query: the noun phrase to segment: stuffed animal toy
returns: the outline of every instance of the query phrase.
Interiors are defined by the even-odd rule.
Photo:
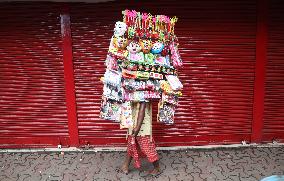
[[[142,48],[143,53],[146,54],[150,52],[152,47],[152,42],[153,41],[149,40],[143,39],[145,40],[141,40],[139,41],[140,45]]]
[[[141,48],[140,44],[136,41],[132,41],[132,43],[131,41],[127,47],[128,52],[128,56],[129,60],[133,61],[142,62],[144,61],[144,57],[143,52],[140,52],[142,48]]]
[[[116,37],[123,36],[127,30],[127,25],[123,22],[117,21],[119,22],[116,22],[114,30],[114,36]]]
[[[162,52],[164,48],[164,44],[160,42],[157,42],[153,44],[151,51],[153,54],[157,54],[156,55],[154,62],[155,64],[159,64],[162,65],[166,64],[166,58],[162,56],[161,57],[161,52]]]
[[[114,47],[120,50],[124,50],[126,47],[128,43],[128,42],[127,38],[121,37],[115,37],[113,40]]]
[[[153,44],[151,51],[151,53],[156,54],[157,54],[161,53],[164,47],[164,46],[161,42],[157,42]]]

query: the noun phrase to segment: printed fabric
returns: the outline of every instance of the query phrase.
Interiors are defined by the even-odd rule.
[[[148,161],[152,163],[158,160],[158,155],[156,150],[155,141],[150,139],[150,136],[137,136],[136,138],[132,136],[129,136],[128,138],[127,153],[133,158],[134,162],[134,166],[135,168],[139,168],[141,167],[141,163],[140,159],[145,157],[149,160]]]

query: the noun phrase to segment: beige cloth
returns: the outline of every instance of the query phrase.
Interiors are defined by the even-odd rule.
[[[152,106],[151,102],[146,102],[145,114],[144,119],[142,123],[141,127],[137,136],[143,136],[150,135],[152,138]],[[137,122],[138,115],[140,104],[139,102],[132,102],[132,115],[134,124],[134,128],[136,126]],[[130,133],[131,135],[133,128],[129,128],[128,131],[129,135]]]

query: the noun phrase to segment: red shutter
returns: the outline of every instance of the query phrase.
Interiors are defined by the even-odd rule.
[[[123,138],[125,134],[125,130],[120,130],[118,124],[113,122],[99,119],[102,90],[102,82],[99,81],[100,77],[104,74],[105,70],[104,62],[112,34],[113,24],[118,17],[121,18],[120,12],[112,10],[115,8],[103,3],[102,5],[98,4],[74,4],[70,9],[73,52],[74,72],[77,110],[79,137],[81,144],[93,144],[100,145],[124,143]]]
[[[0,12],[0,78],[0,144],[9,144],[10,147],[16,144],[20,145],[33,144],[37,146],[42,145],[46,146],[60,144],[60,141],[65,142],[68,138],[68,127],[65,100],[65,93],[62,54],[61,48],[62,44],[61,39],[59,10],[57,5],[51,4],[25,3],[1,3]]]
[[[283,23],[284,14],[283,13],[284,5],[283,1],[277,0],[270,1],[269,8],[269,20],[268,31],[269,35],[268,40],[268,59],[266,71],[265,101],[264,104],[264,119],[263,140],[268,141],[280,139],[284,140],[284,59],[283,61],[284,53],[284,39],[283,35],[284,29],[284,21]]]
[[[165,14],[171,16],[175,15],[179,18],[176,28],[176,33],[180,41],[180,50],[185,66],[179,73],[184,86],[183,96],[180,100],[180,105],[177,111],[175,125],[169,126],[156,123],[155,115],[158,111],[154,109],[154,122],[153,133],[158,144],[165,146],[176,145],[216,144],[239,142],[243,140],[250,140],[252,115],[255,54],[256,8],[256,1],[229,1],[225,0],[209,1],[199,1],[141,1],[137,3],[124,1],[94,4],[71,4],[71,22],[73,45],[76,94],[80,142],[100,145],[124,143],[125,130],[119,130],[119,126],[115,123],[99,119],[99,112],[102,90],[102,84],[99,79],[105,71],[104,62],[115,22],[122,19],[121,11],[127,8],[154,14]]]

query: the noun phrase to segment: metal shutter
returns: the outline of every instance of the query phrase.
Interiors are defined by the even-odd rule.
[[[256,16],[256,1],[229,1],[225,0],[209,1],[172,1],[166,0],[164,1],[140,1],[139,3],[122,1],[96,4],[71,4],[71,23],[73,44],[75,79],[80,142],[84,144],[88,143],[101,145],[125,143],[124,137],[125,131],[119,129],[117,124],[99,119],[99,109],[102,91],[102,85],[99,80],[105,70],[104,62],[115,21],[122,20],[121,11],[127,8],[154,14],[165,14],[171,16],[176,15],[179,19],[175,29],[180,41],[180,52],[185,64],[184,68],[180,72],[180,76],[185,88],[176,115],[175,125],[167,126],[156,123],[155,115],[158,109],[154,109],[154,122],[153,133],[158,144],[164,146],[234,143],[243,140],[250,140],[252,115],[255,50]]]
[[[284,14],[283,13],[284,5],[283,1],[278,0],[270,1],[269,8],[268,40],[267,65],[266,70],[265,91],[264,114],[264,118],[263,139],[266,141],[277,139],[284,139],[284,108],[283,110],[284,101],[284,40],[283,34],[284,28],[284,21],[283,23]]]
[[[102,90],[102,82],[99,81],[100,77],[104,74],[105,70],[104,62],[108,48],[110,38],[112,35],[113,23],[118,16],[121,14],[117,11],[113,11],[113,7],[106,8],[104,4],[101,9],[100,4],[82,4],[74,4],[70,10],[71,26],[73,50],[74,73],[77,110],[78,126],[80,143],[83,144],[89,144],[87,143],[98,145],[115,144],[124,143],[123,135],[125,135],[125,131],[119,129],[119,124],[99,119]],[[114,16],[113,16],[113,12],[118,13]]]
[[[14,145],[26,146],[39,145],[53,145],[60,144],[60,141],[66,142],[68,135],[68,127],[65,100],[64,76],[61,46],[60,20],[58,6],[44,3],[26,3],[1,3],[0,10],[0,89],[0,144],[9,144],[10,149]]]

